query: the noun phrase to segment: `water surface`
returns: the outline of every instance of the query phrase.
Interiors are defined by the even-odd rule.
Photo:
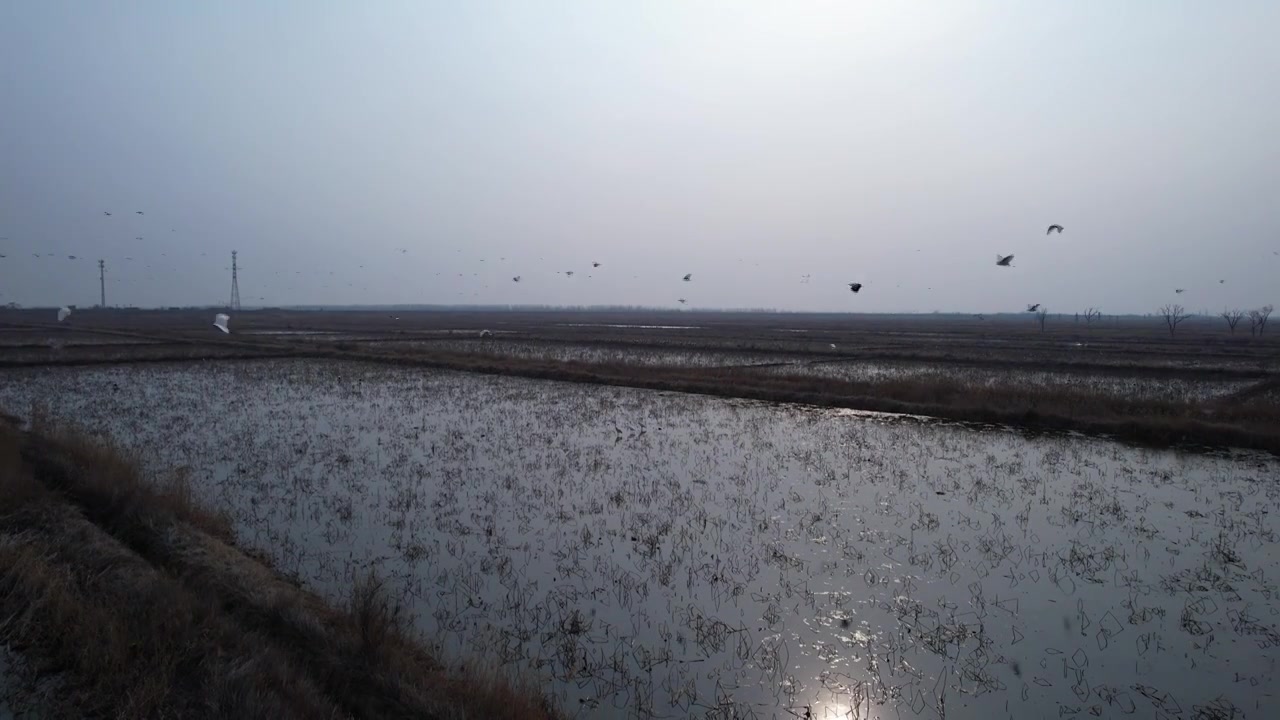
[[[1280,608],[1275,585],[1280,464],[1252,454],[1183,455],[1070,436],[1041,437],[855,413],[646,391],[332,362],[259,361],[12,371],[0,375],[0,407],[23,415],[33,402],[138,448],[151,469],[186,467],[203,494],[232,511],[241,535],[322,592],[339,594],[353,576],[375,568],[413,612],[416,624],[454,658],[478,653],[544,683],[570,715],[658,717],[1269,717],[1273,711]]]

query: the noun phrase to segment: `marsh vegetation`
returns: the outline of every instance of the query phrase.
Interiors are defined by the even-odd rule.
[[[1280,465],[1270,456],[1244,452],[1190,453],[1139,448],[1070,434],[1030,436],[1015,430],[793,405],[342,361],[284,360],[6,370],[0,405],[13,411],[36,406],[128,445],[156,478],[180,468],[199,498],[226,511],[239,538],[324,597],[338,598],[371,569],[441,657],[488,658],[501,668],[538,679],[561,709],[580,717],[967,717],[1098,716],[1235,717],[1264,713],[1273,702],[1280,607],[1275,603]]]

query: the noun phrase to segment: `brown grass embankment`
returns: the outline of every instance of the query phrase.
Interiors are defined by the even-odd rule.
[[[768,374],[745,369],[670,367],[567,361],[549,361],[438,352],[373,353],[359,352],[334,353],[334,357],[474,372],[651,389],[926,416],[952,420],[1008,425],[1032,430],[1077,431],[1161,447],[1179,446],[1234,447],[1280,452],[1280,404],[1221,402],[1198,403],[1112,395],[1088,390],[1026,384],[978,386],[942,376],[860,381],[804,375]]]
[[[142,480],[134,463],[109,447],[72,432],[23,433],[0,427],[0,615],[0,639],[19,649],[32,665],[25,687],[34,687],[42,673],[55,673],[65,691],[45,700],[49,714],[130,717],[439,717],[552,718],[556,714],[539,694],[484,673],[448,669],[426,651],[372,577],[354,587],[347,607],[337,608],[292,584],[234,547],[232,528],[224,517],[195,503],[182,481],[155,484]]]

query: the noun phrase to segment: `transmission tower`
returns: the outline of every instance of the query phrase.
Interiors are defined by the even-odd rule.
[[[237,256],[237,252],[232,250],[232,281],[230,303],[230,309],[236,311],[240,310],[241,305],[238,285]]]
[[[101,258],[98,263],[100,274],[100,308],[106,308],[105,293],[105,262]]]

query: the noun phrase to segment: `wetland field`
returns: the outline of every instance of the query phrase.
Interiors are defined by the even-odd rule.
[[[708,319],[524,321],[507,317],[410,319],[408,329],[364,328],[351,318],[325,324],[302,315],[260,323],[242,346],[204,345],[174,320],[114,327],[137,337],[145,363],[118,356],[116,339],[97,347],[101,359],[64,360],[88,341],[42,351],[30,338],[59,332],[24,324],[20,361],[0,369],[0,410],[19,418],[68,425],[115,443],[156,482],[180,476],[200,501],[227,513],[239,544],[267,557],[275,569],[336,602],[372,571],[439,659],[483,666],[537,687],[565,717],[708,718],[1267,718],[1277,707],[1276,663],[1280,656],[1280,459],[1257,450],[1129,444],[1096,435],[599,383],[575,383],[495,372],[469,373],[402,361],[427,346],[491,358],[759,374],[856,372],[863,382],[965,372],[976,389],[1002,383],[1070,385],[1103,395],[1148,397],[1221,412],[1227,402],[1254,408],[1264,423],[1274,409],[1273,344],[1199,340],[1179,344],[1131,329],[1087,338],[964,329],[935,342],[919,339],[937,327],[843,329],[813,318],[788,331],[751,325],[707,332]],[[1040,371],[1029,366],[1066,343],[1105,347]],[[323,340],[284,333],[346,333],[341,351],[316,353]],[[516,337],[481,340],[471,332],[500,322]]]

